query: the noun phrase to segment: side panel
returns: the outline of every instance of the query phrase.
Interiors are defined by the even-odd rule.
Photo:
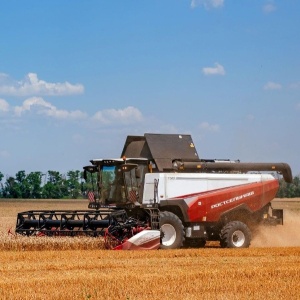
[[[175,173],[171,174],[164,174],[165,182],[165,191],[160,190],[162,196],[161,199],[169,199],[181,197],[188,196],[192,194],[197,194],[202,192],[213,191],[226,188],[255,182],[259,182],[262,180],[261,175],[257,174],[214,174],[192,173]]]
[[[198,222],[202,221],[211,222],[219,221],[220,215],[237,207],[242,206],[252,212],[257,211],[271,201],[275,196],[279,187],[277,179],[268,181],[247,184],[223,189],[200,194],[185,199],[189,204],[188,215],[191,222]]]
[[[245,209],[253,212],[263,207],[275,197],[279,186],[278,181],[274,177],[269,174],[214,174],[192,173],[155,173],[151,174],[146,174],[145,181],[145,187],[143,200],[143,204],[153,204],[155,199],[158,204],[161,200],[163,205],[178,205],[178,201],[184,201],[185,205],[181,205],[181,210],[186,205],[187,211],[181,212],[186,217],[186,221],[193,222],[214,222],[219,220],[221,214],[234,208],[243,205]]]

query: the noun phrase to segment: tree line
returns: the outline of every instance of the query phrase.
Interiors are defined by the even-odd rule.
[[[66,175],[56,171],[48,171],[45,175],[41,172],[33,172],[26,174],[24,170],[23,170],[16,173],[15,177],[9,175],[4,182],[4,176],[0,171],[0,198],[10,198],[33,199],[65,199],[70,198],[74,199],[83,198],[87,190],[91,189],[92,182],[83,180],[83,172],[78,170],[73,171],[69,171]]]
[[[85,181],[83,178],[83,172],[78,170],[66,172],[66,175],[56,171],[48,171],[45,175],[41,172],[33,172],[26,174],[24,170],[23,170],[16,173],[15,177],[9,175],[4,182],[4,176],[0,171],[0,198],[40,199],[76,199],[85,198],[86,192],[92,189],[93,182],[90,176]],[[280,186],[276,196],[278,198],[291,198],[300,197],[300,176],[295,176],[292,183],[286,183],[282,178],[279,181]]]
[[[279,182],[280,186],[276,196],[278,198],[299,198],[300,196],[300,175],[293,177],[293,182],[291,183],[287,183],[282,179],[281,178]]]

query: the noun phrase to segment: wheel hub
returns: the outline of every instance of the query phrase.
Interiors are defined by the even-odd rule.
[[[240,230],[236,230],[232,235],[232,244],[236,247],[242,247],[245,242],[246,238],[245,239],[245,234]]]
[[[168,224],[165,224],[161,226],[162,238],[162,244],[165,246],[169,246],[173,244],[175,242],[176,238],[176,231],[174,227],[172,225]]]

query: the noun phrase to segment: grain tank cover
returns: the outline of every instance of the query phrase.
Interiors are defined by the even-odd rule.
[[[159,171],[163,171],[165,169],[172,169],[172,161],[175,160],[196,161],[200,161],[195,146],[191,137],[191,135],[179,134],[155,134],[145,133],[144,136],[127,136],[127,137],[121,156],[140,158],[146,158],[154,161]]]

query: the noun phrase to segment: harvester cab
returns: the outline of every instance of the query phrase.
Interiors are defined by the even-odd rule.
[[[145,173],[149,171],[149,160],[141,158],[133,159],[127,159],[124,157],[121,159],[97,159],[91,160],[92,165],[84,167],[84,178],[89,184],[90,190],[86,192],[89,200],[89,208],[98,209],[101,207],[118,207],[126,205],[131,206],[139,205],[142,201],[143,187],[143,181]]]

